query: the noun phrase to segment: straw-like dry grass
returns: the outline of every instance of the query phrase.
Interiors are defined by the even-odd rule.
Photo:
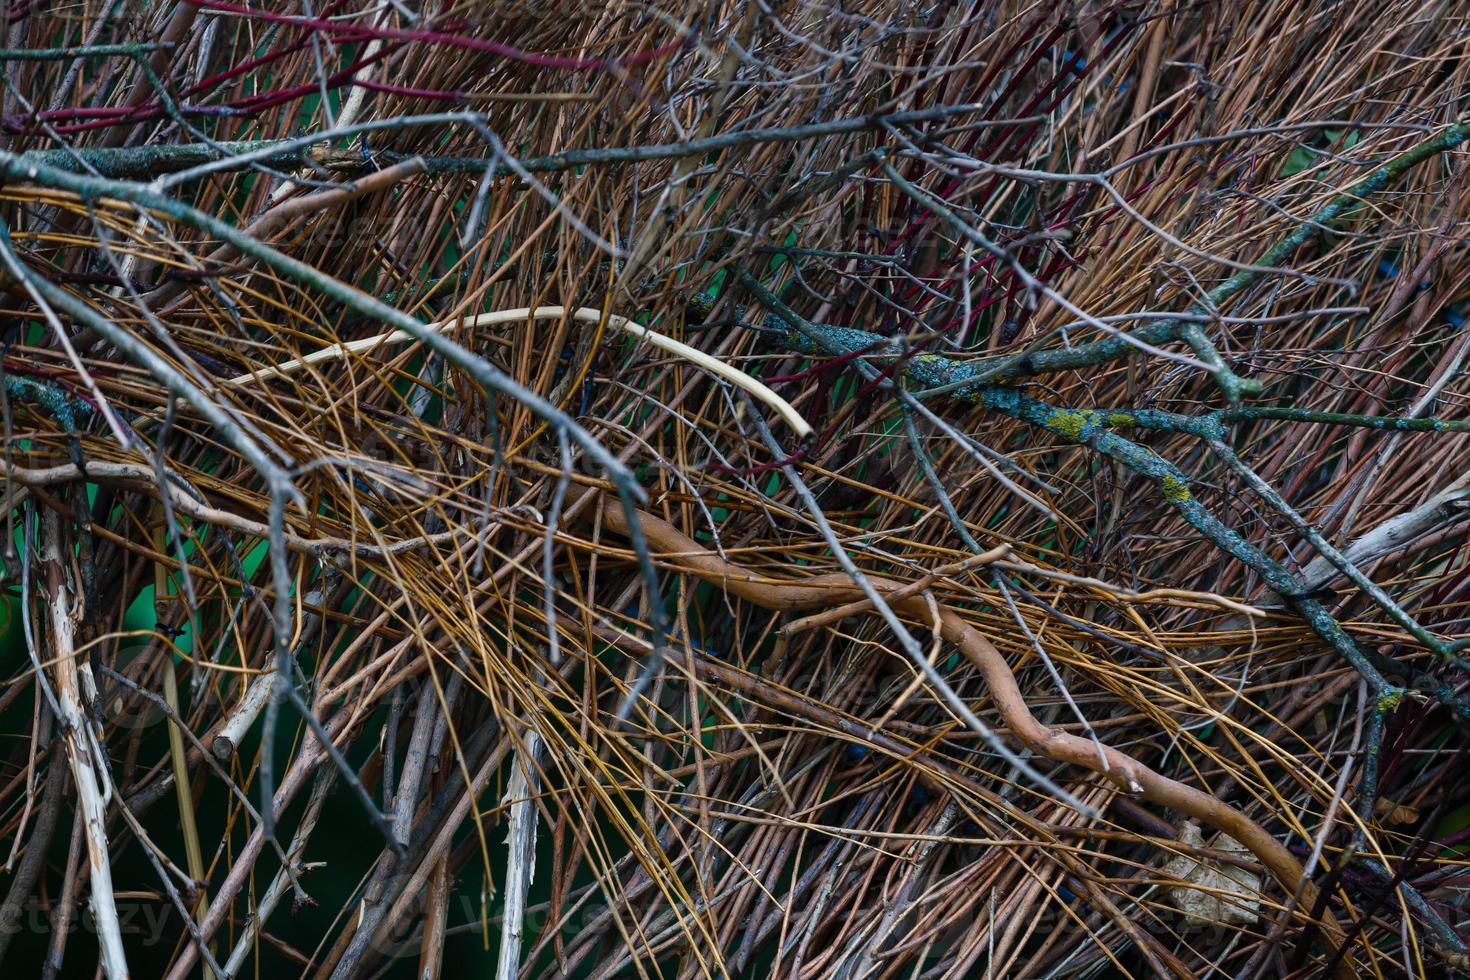
[[[1222,3],[326,3],[19,3],[6,9],[0,195],[8,602],[0,842],[8,841],[0,957],[46,975],[534,976],[1075,977],[1442,976],[1469,970],[1466,606],[1470,600],[1469,165],[1470,6],[1448,0]]]

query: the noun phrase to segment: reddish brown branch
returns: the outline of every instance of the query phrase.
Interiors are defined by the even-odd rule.
[[[1122,788],[1154,803],[1177,810],[1239,841],[1266,867],[1288,895],[1299,895],[1298,910],[1317,906],[1317,887],[1303,878],[1301,863],[1280,841],[1239,810],[1207,792],[1166,777],[1119,750],[1102,746],[1106,769],[1094,741],[1047,727],[1032,714],[1004,657],[983,634],[949,606],[938,607],[942,637],[959,648],[985,679],[996,707],[1014,737],[1027,748],[1051,760],[1098,772]],[[842,606],[860,593],[845,573],[832,573],[779,583],[718,556],[665,521],[643,511],[637,511],[639,524],[652,552],[666,554],[665,564],[721,587],[737,597],[771,610],[789,612]],[[904,582],[868,575],[873,587],[887,594],[895,612],[927,618],[930,612],[922,595],[909,593]],[[630,529],[624,513],[615,500],[606,500],[601,507],[602,526],[623,536]],[[1325,929],[1330,937],[1343,938],[1340,926],[1328,914]]]

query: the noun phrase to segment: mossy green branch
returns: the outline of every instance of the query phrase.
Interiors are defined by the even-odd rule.
[[[1315,633],[1346,659],[1368,683],[1375,696],[1390,704],[1404,689],[1388,681],[1380,668],[1402,671],[1396,662],[1363,649],[1320,602],[1308,595],[1295,575],[1214,515],[1192,492],[1188,475],[1158,453],[1119,434],[1135,428],[1186,433],[1214,442],[1223,440],[1225,412],[1216,412],[1201,416],[1188,416],[1148,409],[1071,409],[1054,406],[1012,387],[985,383],[960,387],[959,396],[982,407],[1032,425],[1063,440],[1082,445],[1118,462],[1158,486],[1160,495],[1183,519],[1217,548],[1251,568],[1301,616]],[[789,351],[812,355],[850,356],[867,351],[867,356],[896,357],[907,353],[891,339],[860,330],[813,323],[802,318],[751,276],[741,277],[772,313],[764,325]],[[908,357],[904,375],[927,388],[966,380],[966,373],[975,370],[974,365],[929,353]],[[1447,687],[1431,692],[1462,719],[1470,723],[1470,703]]]
[[[33,163],[49,169],[76,174],[97,174],[105,178],[138,180],[176,172],[234,156],[266,150],[280,141],[229,141],[212,145],[203,143],[173,144],[110,148],[77,148],[29,151],[18,158],[24,163]],[[271,166],[296,167],[304,165],[309,157],[305,151],[298,150],[270,156],[261,162]]]
[[[947,396],[1006,411],[1019,410],[1026,398],[1016,387],[997,382],[987,367],[988,361],[956,359],[930,353],[914,353],[903,338],[892,338],[855,328],[806,321],[756,279],[742,272],[741,280],[771,312],[761,326],[789,349],[808,354],[848,357],[862,351],[864,357],[876,359],[906,358],[903,374],[920,389],[942,389]],[[1057,409],[1048,420],[1033,412],[1032,419],[1066,441],[1081,442],[1096,429],[1126,430],[1141,429],[1189,434],[1205,440],[1224,440],[1229,425],[1258,420],[1275,420],[1368,428],[1384,432],[1470,433],[1470,421],[1433,418],[1406,418],[1311,411],[1292,407],[1240,406],[1194,416],[1152,409],[1113,408]],[[704,316],[712,305],[707,297],[696,297],[689,302],[695,316]]]
[[[54,383],[6,372],[4,376],[4,387],[7,395],[15,399],[39,405],[60,424],[68,435],[76,435],[79,418],[89,416],[93,410],[91,405],[66,391]]]
[[[1221,423],[1227,425],[1237,422],[1259,420],[1278,420],[1369,428],[1389,432],[1470,432],[1470,421],[1430,418],[1407,418],[1312,411],[1289,407],[1247,406],[1224,410],[1214,414]]]

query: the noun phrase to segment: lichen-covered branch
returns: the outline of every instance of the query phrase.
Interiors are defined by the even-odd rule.
[[[906,352],[896,341],[869,332],[807,321],[749,276],[742,279],[773,312],[765,325],[788,350],[811,355],[902,358],[905,377],[923,388],[943,387],[982,407],[1024,422],[1065,441],[1084,445],[1118,462],[1154,483],[1163,499],[1198,532],[1226,554],[1250,567],[1366,679],[1381,706],[1396,706],[1406,690],[1388,681],[1380,670],[1381,658],[1362,649],[1318,600],[1306,592],[1300,579],[1219,519],[1196,499],[1187,474],[1152,450],[1118,434],[1133,427],[1185,433],[1223,444],[1225,422],[1260,416],[1219,413],[1189,416],[1149,409],[1100,410],[1059,408],[1010,386],[986,383],[956,388],[975,368],[967,363],[932,354]],[[1470,701],[1437,684],[1435,694],[1459,716],[1470,722]]]

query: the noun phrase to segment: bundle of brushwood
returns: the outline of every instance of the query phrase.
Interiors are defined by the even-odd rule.
[[[892,0],[546,0],[506,3],[12,0],[0,13],[0,411],[4,426],[0,644],[0,962],[18,975],[126,977],[802,977],[806,978],[1448,976],[1470,970],[1470,635],[1470,9],[1458,0],[1069,0],[909,3]]]

